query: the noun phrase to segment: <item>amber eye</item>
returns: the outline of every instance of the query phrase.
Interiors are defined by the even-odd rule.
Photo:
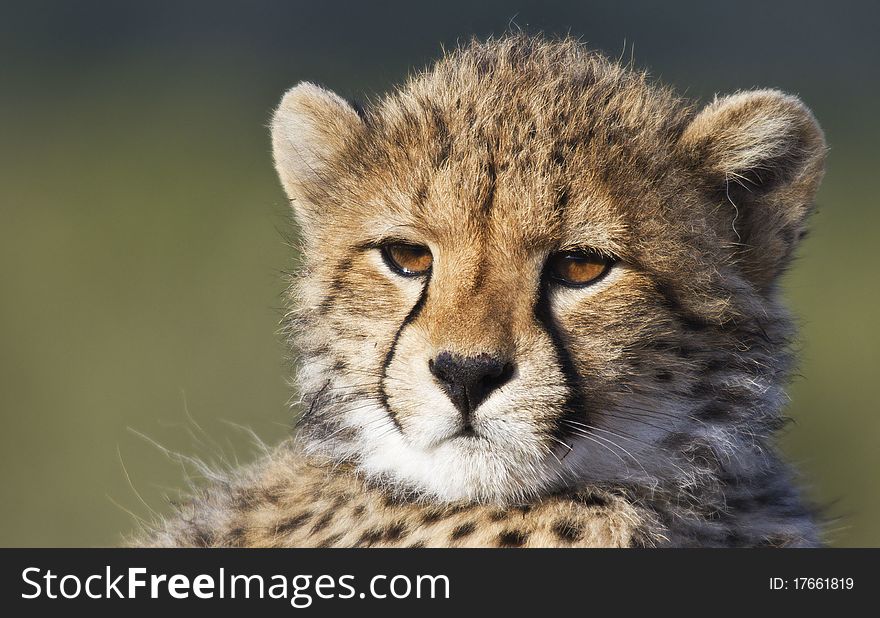
[[[396,273],[405,276],[412,277],[425,275],[431,268],[433,261],[433,256],[427,247],[420,245],[398,242],[385,244],[381,249],[383,258],[388,266]]]
[[[611,258],[595,252],[587,251],[563,251],[550,256],[546,267],[549,277],[556,282],[571,287],[583,287],[595,282],[606,274],[613,262]]]

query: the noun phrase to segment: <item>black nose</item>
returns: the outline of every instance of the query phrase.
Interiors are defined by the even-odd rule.
[[[457,409],[462,413],[466,425],[470,424],[470,415],[493,391],[508,382],[513,372],[513,365],[509,363],[485,353],[468,357],[442,352],[429,362],[429,370],[438,380]]]

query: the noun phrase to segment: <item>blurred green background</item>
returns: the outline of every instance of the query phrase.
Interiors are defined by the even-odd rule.
[[[803,362],[791,389],[790,413],[796,421],[784,438],[784,446],[811,484],[810,493],[835,515],[832,540],[838,546],[880,546],[880,419],[877,398],[880,212],[875,195],[878,169],[879,11],[876,4],[783,2],[390,2],[379,4],[333,2],[35,2],[0,5],[0,490],[0,546],[113,545],[134,528],[134,518],[166,510],[164,497],[183,484],[182,468],[138,433],[181,453],[248,458],[254,453],[248,433],[224,421],[245,425],[269,443],[282,438],[288,426],[285,352],[276,333],[281,307],[281,272],[293,266],[287,206],[273,173],[265,124],[284,89],[305,78],[359,99],[382,92],[459,40],[517,28],[575,34],[612,56],[625,55],[693,98],[757,86],[775,86],[801,95],[826,129],[832,152],[813,230],[785,287],[802,327]]]

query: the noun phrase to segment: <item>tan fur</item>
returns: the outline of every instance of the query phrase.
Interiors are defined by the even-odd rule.
[[[298,360],[297,384],[303,407],[296,441],[243,477],[203,494],[154,541],[160,544],[358,544],[495,545],[521,505],[529,507],[512,531],[524,534],[522,545],[813,545],[818,532],[772,442],[781,421],[793,330],[775,286],[803,233],[824,166],[825,142],[815,119],[798,99],[769,89],[718,98],[700,111],[645,76],[584,49],[578,42],[516,36],[458,49],[361,113],[332,92],[303,83],[286,94],[272,121],[275,163],[302,230],[303,269],[292,281],[287,329]],[[432,373],[432,361],[443,354],[490,359],[511,369],[510,378],[473,411],[473,433],[464,433],[462,416]],[[550,257],[574,249],[609,257],[608,275],[586,288],[569,288],[547,276]],[[419,277],[402,277],[383,259],[382,246],[401,241],[427,247],[434,259],[431,271]],[[574,540],[552,530],[569,518],[579,533]],[[451,531],[471,521],[475,531],[457,539]],[[600,496],[603,507],[585,503],[584,496]],[[282,496],[275,501],[260,498],[267,490]],[[449,513],[426,524],[434,512]]]
[[[634,543],[651,544],[660,540],[638,537],[642,514],[618,495],[594,490],[567,497],[555,496],[536,504],[505,508],[462,504],[434,505],[392,499],[380,488],[372,486],[347,466],[337,467],[331,462],[304,459],[297,444],[283,444],[276,453],[221,494],[203,495],[208,501],[219,500],[208,508],[223,514],[224,520],[205,527],[206,504],[183,506],[179,517],[149,539],[147,546],[350,547],[627,547]]]

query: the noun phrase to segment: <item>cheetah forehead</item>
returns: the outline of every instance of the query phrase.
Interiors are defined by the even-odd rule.
[[[274,115],[272,129],[276,167],[296,212],[307,244],[364,242],[406,227],[453,240],[490,229],[509,247],[584,244],[617,253],[638,263],[649,253],[665,255],[670,264],[684,262],[687,275],[723,268],[753,248],[743,274],[758,286],[769,286],[787,264],[802,232],[824,167],[825,140],[814,117],[798,99],[773,90],[756,90],[718,98],[700,111],[645,74],[605,58],[571,39],[549,40],[538,37],[516,36],[460,47],[377,102],[359,110],[331,92],[305,82],[289,91]]]
[[[572,43],[554,47],[500,47],[488,53],[479,47],[461,50],[446,57],[431,70],[418,76],[365,112],[365,129],[348,142],[334,162],[336,184],[327,187],[328,200],[347,204],[345,223],[376,230],[377,224],[418,226],[439,235],[495,227],[512,244],[578,242],[616,249],[634,222],[657,215],[676,201],[671,150],[691,111],[668,90],[648,83],[644,74],[632,72]]]

